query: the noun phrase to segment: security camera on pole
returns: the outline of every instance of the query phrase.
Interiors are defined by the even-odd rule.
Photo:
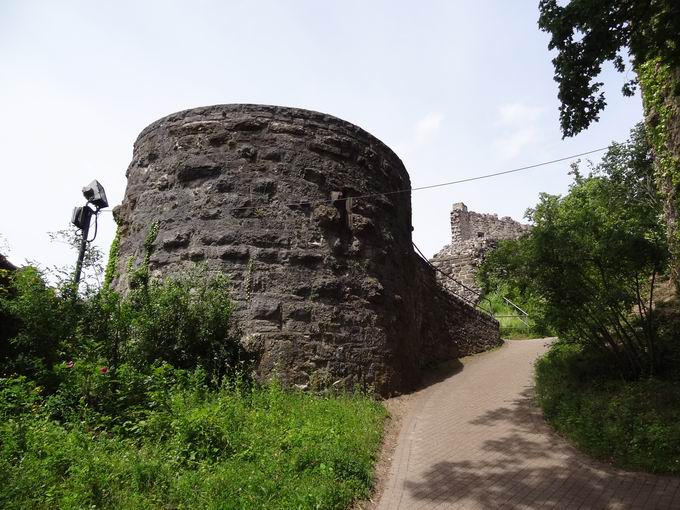
[[[97,234],[97,221],[98,215],[101,209],[108,207],[108,203],[104,188],[97,180],[93,180],[91,183],[82,189],[82,193],[87,200],[85,206],[73,208],[71,223],[81,230],[82,237],[74,278],[74,289],[76,294],[79,285],[84,257],[87,246],[87,244],[95,239]],[[95,217],[95,232],[92,239],[88,239],[90,225],[93,214]]]

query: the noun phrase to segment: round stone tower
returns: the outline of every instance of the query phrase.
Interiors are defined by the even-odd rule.
[[[128,183],[123,203],[116,211],[120,240],[114,287],[124,292],[127,287],[126,270],[143,262],[145,241],[151,228],[157,229],[148,266],[153,278],[184,272],[199,262],[230,277],[247,348],[259,354],[259,373],[264,376],[275,373],[289,384],[307,385],[314,381],[345,386],[371,386],[383,394],[405,389],[417,381],[419,367],[435,358],[452,358],[461,352],[455,340],[427,322],[428,302],[422,279],[433,280],[413,253],[411,242],[411,204],[409,176],[399,158],[382,142],[356,126],[329,115],[300,109],[258,105],[220,105],[183,111],[165,117],[147,127],[135,142],[133,159],[127,171]]]

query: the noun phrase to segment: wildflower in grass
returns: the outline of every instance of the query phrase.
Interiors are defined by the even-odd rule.
[[[108,367],[101,367],[100,370],[101,374],[102,374],[106,375],[109,371]]]

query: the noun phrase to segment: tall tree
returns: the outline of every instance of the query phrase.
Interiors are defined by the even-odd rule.
[[[557,0],[539,0],[539,27],[551,35],[550,48],[558,51],[554,59],[555,79],[559,86],[561,128],[564,136],[573,136],[597,121],[606,104],[601,82],[597,81],[604,63],[611,61],[619,72],[625,72],[625,52],[629,57],[638,76],[624,85],[623,95],[632,95],[639,84],[644,104],[646,130],[654,152],[656,181],[663,198],[669,248],[672,260],[671,271],[676,287],[680,288],[680,232],[678,228],[678,212],[680,208],[680,0],[572,0],[561,6]]]
[[[667,255],[663,230],[659,216],[660,204],[655,190],[649,186],[652,165],[643,130],[639,127],[632,132],[630,142],[612,145],[601,163],[584,176],[573,166],[574,182],[565,197],[542,194],[538,205],[527,213],[535,224],[531,232],[517,240],[504,242],[481,264],[480,278],[486,290],[492,290],[500,285],[510,289],[544,315],[538,319],[549,326],[563,339],[590,346],[611,357],[626,378],[653,374],[662,358],[657,339],[657,320],[653,304],[656,276],[665,269]]]

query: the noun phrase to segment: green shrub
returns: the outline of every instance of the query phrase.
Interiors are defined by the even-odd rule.
[[[130,364],[143,371],[154,363],[164,362],[189,370],[201,366],[215,381],[237,370],[244,370],[244,364],[250,361],[240,346],[240,331],[232,317],[233,305],[229,297],[229,281],[222,275],[211,275],[199,270],[188,275],[157,282],[149,282],[123,297],[107,288],[93,294],[74,298],[68,283],[62,290],[48,287],[37,269],[28,267],[11,274],[9,290],[0,294],[0,316],[6,317],[0,340],[0,375],[24,374],[52,390],[57,386],[58,367],[69,361],[77,362],[78,370],[89,363],[105,366],[114,371],[124,364]]]
[[[125,310],[125,303],[118,308],[129,317],[130,331],[130,341],[127,346],[127,357],[137,364],[145,365],[156,360],[163,360],[176,367],[190,369],[201,365],[211,376],[219,378],[239,368],[239,362],[247,360],[239,344],[240,333],[232,317],[233,305],[229,297],[229,281],[222,274],[206,276],[199,273],[193,275],[169,278],[161,282],[152,282],[147,286],[132,292],[130,310]]]
[[[536,395],[547,421],[587,452],[603,460],[612,462],[621,467],[656,472],[680,474],[680,388],[675,381],[653,378],[631,381],[622,380],[607,359],[580,346],[557,343],[536,364]]]
[[[9,275],[9,289],[0,295],[0,314],[5,322],[0,340],[0,373],[8,374],[12,373],[23,374],[49,386],[54,385],[51,368],[61,357],[62,340],[69,336],[74,327],[75,306],[70,300],[61,298],[56,289],[47,286],[38,270],[30,266],[18,270]]]

